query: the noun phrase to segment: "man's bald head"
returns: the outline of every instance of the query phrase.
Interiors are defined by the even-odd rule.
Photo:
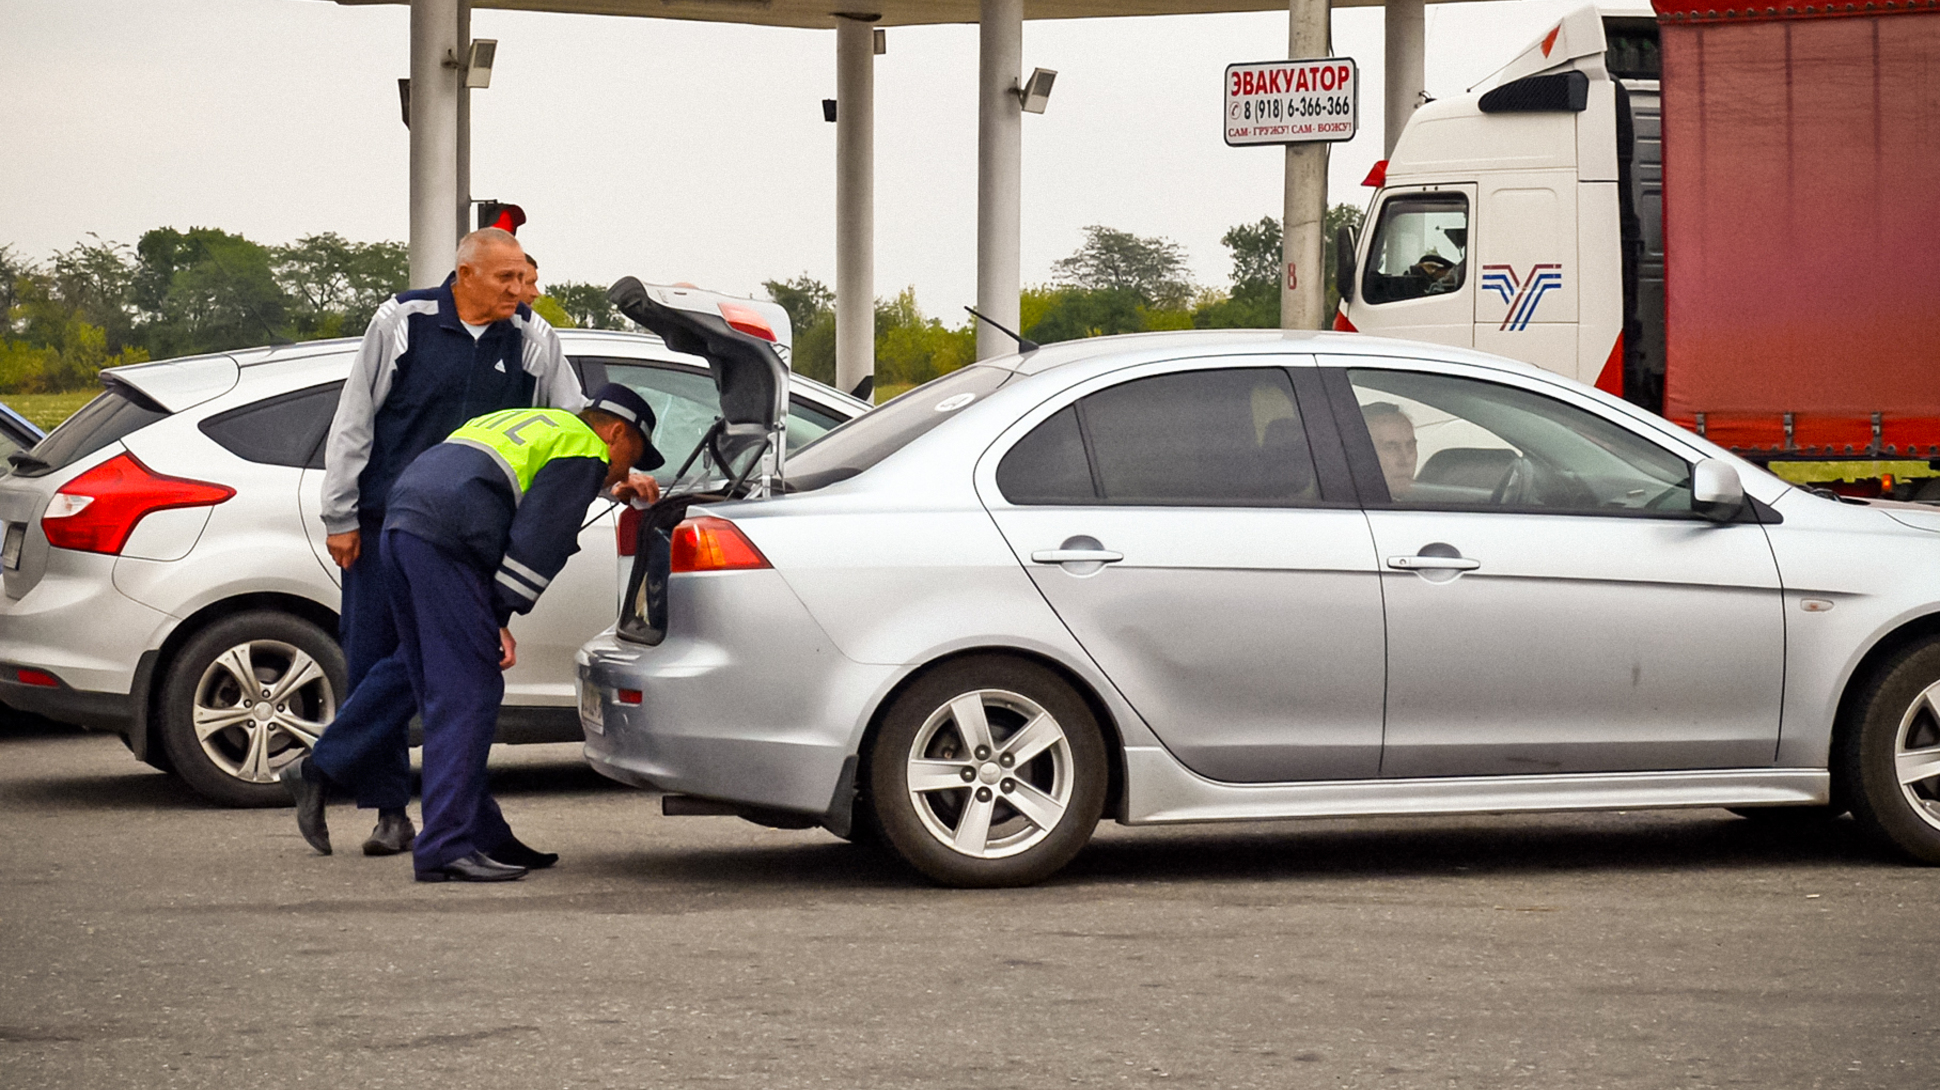
[[[456,273],[453,294],[461,320],[474,324],[485,324],[511,317],[521,300],[529,267],[521,246],[512,234],[497,228],[484,228],[466,235],[459,244],[455,257]]]

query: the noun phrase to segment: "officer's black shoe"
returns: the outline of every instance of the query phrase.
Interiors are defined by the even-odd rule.
[[[487,853],[490,859],[500,863],[532,870],[550,868],[560,859],[558,853],[542,852],[532,848],[513,836]]]
[[[279,780],[294,800],[298,829],[306,841],[318,854],[331,855],[332,851],[325,815],[325,786],[319,773],[310,764],[310,757],[306,754],[287,765],[279,774]]]
[[[450,881],[473,882],[497,882],[518,880],[528,873],[526,868],[506,865],[496,862],[481,852],[476,851],[469,855],[453,861],[436,870],[415,872],[416,880],[420,882],[441,882]]]
[[[381,810],[379,820],[371,835],[364,843],[362,849],[365,856],[385,856],[399,854],[413,848],[417,830],[404,810]]]

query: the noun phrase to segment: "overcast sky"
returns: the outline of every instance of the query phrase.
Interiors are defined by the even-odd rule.
[[[406,7],[348,7],[312,0],[0,0],[0,242],[35,260],[93,234],[129,243],[154,226],[214,226],[271,244],[326,230],[364,241],[407,237],[407,144],[394,81],[409,73]],[[834,33],[678,21],[477,11],[473,35],[501,41],[491,88],[474,93],[474,196],[520,202],[532,219],[520,235],[551,278],[609,282],[625,274],[759,295],[761,281],[806,273],[833,285],[834,126],[822,121],[819,100],[834,96]],[[1279,213],[1283,156],[1274,148],[1227,148],[1221,139],[1220,84],[1226,64],[1285,56],[1285,14],[1027,22],[1023,63],[1060,72],[1047,114],[1024,118],[1023,275],[1040,283],[1093,222],[1182,243],[1202,284],[1225,286],[1230,263],[1218,239],[1229,226]],[[975,286],[975,27],[892,28],[877,67],[877,294],[913,285],[925,310],[955,325]],[[1431,95],[1455,94],[1503,64],[1577,0],[1504,0],[1428,6],[1427,81]],[[1357,59],[1363,78],[1359,137],[1332,150],[1330,202],[1366,203],[1360,180],[1381,153],[1382,13],[1375,7],[1334,13],[1335,53]]]

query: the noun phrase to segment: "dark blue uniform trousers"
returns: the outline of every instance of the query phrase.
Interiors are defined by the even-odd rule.
[[[403,809],[410,798],[408,728],[417,707],[405,665],[397,655],[398,638],[391,605],[390,580],[384,565],[380,522],[366,521],[362,526],[362,550],[358,559],[343,575],[340,640],[346,655],[350,694],[313,750],[312,763],[330,781],[352,792],[361,808]]]
[[[487,761],[505,685],[499,665],[502,653],[488,575],[426,541],[403,531],[388,528],[383,535],[383,556],[401,659],[421,710],[424,730],[422,793],[423,830],[416,840],[414,864],[419,873],[434,871],[479,849],[488,853],[506,843],[512,835],[487,787]]]

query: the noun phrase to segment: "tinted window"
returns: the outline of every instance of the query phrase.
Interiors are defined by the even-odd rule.
[[[111,388],[89,402],[44,438],[26,457],[33,460],[16,464],[20,476],[38,476],[69,465],[168,415],[158,408],[141,404],[119,389]]]
[[[1064,409],[1039,425],[1009,450],[1000,462],[996,476],[998,488],[1009,502],[1022,505],[1095,503],[1097,498],[1078,422],[1076,406]]]
[[[989,395],[1015,375],[1014,371],[972,364],[909,391],[831,431],[796,454],[791,453],[786,472],[793,488],[814,488],[864,471],[982,397]]]
[[[1515,387],[1453,376],[1369,369],[1348,372],[1391,504],[1404,507],[1498,509],[1540,512],[1610,514],[1643,513],[1690,515],[1689,466],[1679,457],[1613,423],[1561,401]]]
[[[1465,278],[1468,205],[1464,195],[1439,193],[1395,197],[1382,204],[1363,280],[1363,297],[1368,304],[1380,304],[1449,293],[1460,288]]]
[[[344,383],[338,382],[281,395],[219,414],[198,425],[207,436],[241,459],[257,463],[304,468],[323,468],[323,447]]]
[[[1128,382],[1085,398],[1079,407],[1103,499],[1110,503],[1179,505],[1286,504],[1318,499],[1312,457],[1287,374],[1276,367],[1176,373]]]

